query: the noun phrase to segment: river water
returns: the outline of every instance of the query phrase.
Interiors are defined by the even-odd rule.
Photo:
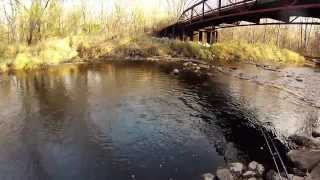
[[[107,179],[122,180],[128,179],[151,180],[170,180],[201,179],[202,174],[215,172],[217,168],[235,161],[247,162],[253,160],[259,161],[267,166],[272,163],[261,133],[260,125],[269,133],[275,137],[276,144],[285,151],[285,137],[314,126],[318,117],[318,110],[296,100],[288,94],[281,91],[223,75],[216,75],[210,83],[200,84],[165,73],[156,63],[122,63],[118,62],[91,66],[79,65],[67,65],[42,71],[0,76],[0,180],[90,180],[103,180]],[[263,125],[270,122],[273,126]]]

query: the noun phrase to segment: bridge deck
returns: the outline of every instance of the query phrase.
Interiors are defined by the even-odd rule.
[[[246,0],[236,3],[230,4],[216,8],[207,10],[206,11],[204,7],[207,0],[205,0],[192,6],[183,12],[182,16],[177,23],[166,28],[161,31],[160,34],[162,36],[171,36],[175,37],[180,36],[185,33],[194,31],[205,28],[214,26],[215,27],[219,26],[222,24],[234,24],[238,22],[243,21],[251,22],[255,24],[259,24],[261,19],[265,18],[269,18],[277,20],[280,22],[290,23],[290,17],[296,16],[307,17],[320,18],[320,0],[275,0],[275,3],[263,4],[258,2],[262,0]],[[202,10],[199,14],[197,8]]]

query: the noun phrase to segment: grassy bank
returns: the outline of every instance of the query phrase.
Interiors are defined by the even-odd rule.
[[[173,40],[152,38],[147,36],[138,36],[137,38],[121,37],[114,37],[107,40],[99,40],[99,37],[74,36],[61,39],[51,39],[33,46],[29,46],[18,44],[10,45],[6,46],[2,44],[0,48],[0,72],[11,70],[30,70],[40,68],[44,68],[51,65],[57,65],[66,62],[87,61],[97,61],[103,57],[141,57],[164,56],[191,58],[213,61],[231,62],[236,61],[248,61],[258,63],[269,64],[300,65],[304,63],[304,58],[296,53],[286,49],[280,49],[274,46],[261,44],[250,44],[239,42],[218,43],[211,46],[205,46],[198,43],[188,42],[184,42]]]

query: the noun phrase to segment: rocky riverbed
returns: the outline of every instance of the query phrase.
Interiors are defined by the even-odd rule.
[[[191,75],[196,77],[204,83],[212,77],[214,77],[217,72],[225,74],[244,80],[256,83],[262,86],[269,86],[273,88],[279,89],[295,97],[298,101],[302,101],[315,108],[320,108],[320,92],[315,84],[319,84],[320,81],[319,70],[305,67],[300,68],[290,67],[284,68],[267,66],[247,63],[248,64],[217,65],[209,64],[201,61],[191,60],[183,60],[171,67],[170,72],[175,75]],[[257,179],[276,180],[320,180],[320,130],[316,127],[310,129],[304,130],[293,135],[287,136],[287,143],[291,146],[286,158],[290,164],[286,165],[289,170],[288,174],[283,172],[278,173],[275,168],[266,170],[264,166],[254,161],[246,165],[240,162],[233,162],[224,167],[219,168],[215,174],[207,173],[203,175],[203,180],[210,180],[214,179],[223,180],[240,180],[244,179],[253,180]],[[314,117],[317,122],[319,117]]]

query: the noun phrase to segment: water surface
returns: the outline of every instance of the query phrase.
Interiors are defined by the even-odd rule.
[[[223,76],[218,76],[208,85],[199,85],[165,73],[155,63],[107,63],[94,66],[68,65],[57,68],[52,68],[45,72],[18,73],[14,75],[0,75],[0,180],[8,180],[66,180],[75,179],[79,180],[132,179],[147,180],[182,179],[200,179],[202,174],[209,172],[214,173],[217,168],[231,162],[256,160],[270,165],[270,158],[258,126],[262,122],[273,122],[275,126],[275,133],[281,137],[310,126],[310,120],[299,121],[291,118],[296,116],[305,117],[305,110],[309,110],[314,116],[318,111],[303,104],[295,102],[279,91],[261,88],[254,84]]]

